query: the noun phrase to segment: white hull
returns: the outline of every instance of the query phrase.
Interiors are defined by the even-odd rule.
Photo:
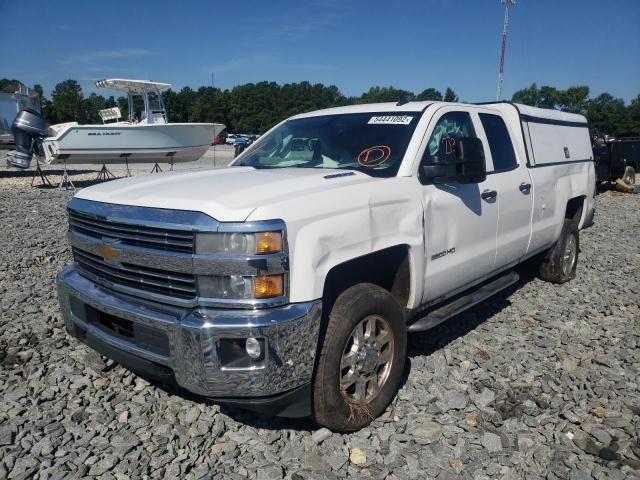
[[[45,153],[45,162],[50,164],[63,162],[70,163],[122,163],[126,160],[132,163],[152,163],[162,161],[186,162],[198,160],[207,150],[216,136],[225,128],[223,124],[188,123],[160,124],[135,124],[117,123],[101,125],[78,125],[74,124],[53,126],[53,130],[58,132],[56,136],[45,138],[43,142]]]

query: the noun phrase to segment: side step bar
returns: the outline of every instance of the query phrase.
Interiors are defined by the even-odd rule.
[[[516,283],[519,279],[519,275],[515,272],[511,272],[486,284],[474,291],[430,312],[407,327],[409,332],[419,332],[428,330],[438,325],[448,319],[481,302],[502,290]]]

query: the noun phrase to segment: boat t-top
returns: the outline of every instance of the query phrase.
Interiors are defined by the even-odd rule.
[[[46,164],[61,163],[93,163],[97,164],[130,163],[187,162],[197,160],[207,151],[216,136],[224,129],[226,125],[215,123],[169,123],[168,114],[163,101],[162,92],[170,88],[170,84],[142,80],[120,79],[107,79],[96,82],[97,88],[125,91],[128,97],[128,115],[124,120],[119,107],[103,109],[99,113],[103,123],[96,125],[80,125],[74,121],[50,126],[38,112],[30,109],[21,110],[15,120],[12,129],[16,142],[16,150],[10,152],[7,162],[11,165],[20,168],[28,168],[34,154]],[[138,111],[136,105],[142,106]]]

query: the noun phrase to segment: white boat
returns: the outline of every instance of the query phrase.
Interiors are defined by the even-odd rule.
[[[168,116],[162,97],[161,92],[171,87],[171,84],[140,80],[120,79],[105,79],[95,83],[98,88],[126,91],[128,96],[128,118],[122,121],[120,109],[117,107],[101,110],[100,114],[103,124],[93,125],[79,125],[77,121],[49,126],[48,136],[38,138],[41,147],[30,152],[42,157],[45,163],[95,163],[99,164],[122,163],[155,163],[164,161],[172,163],[194,161],[201,157],[211,145],[215,138],[226,126],[222,124],[206,123],[169,123]],[[19,154],[13,153],[13,161],[9,162],[14,166],[25,168],[29,166],[31,158],[27,158],[26,152]],[[17,117],[13,127],[27,129],[34,124],[27,114]],[[140,112],[135,110],[136,95],[142,99]]]

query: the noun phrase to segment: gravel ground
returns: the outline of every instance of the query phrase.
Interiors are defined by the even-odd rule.
[[[105,479],[148,478],[312,479],[345,477],[387,479],[460,478],[594,479],[640,477],[640,322],[638,272],[640,268],[640,195],[599,194],[596,226],[581,233],[581,255],[576,280],[558,287],[527,276],[516,286],[430,332],[410,336],[410,360],[405,383],[388,411],[368,428],[351,435],[333,434],[304,420],[271,419],[232,409],[227,409],[150,384],[70,338],[64,330],[54,287],[54,274],[71,261],[65,238],[65,205],[72,193],[29,187],[30,177],[8,177],[0,170],[0,479],[97,477]]]

